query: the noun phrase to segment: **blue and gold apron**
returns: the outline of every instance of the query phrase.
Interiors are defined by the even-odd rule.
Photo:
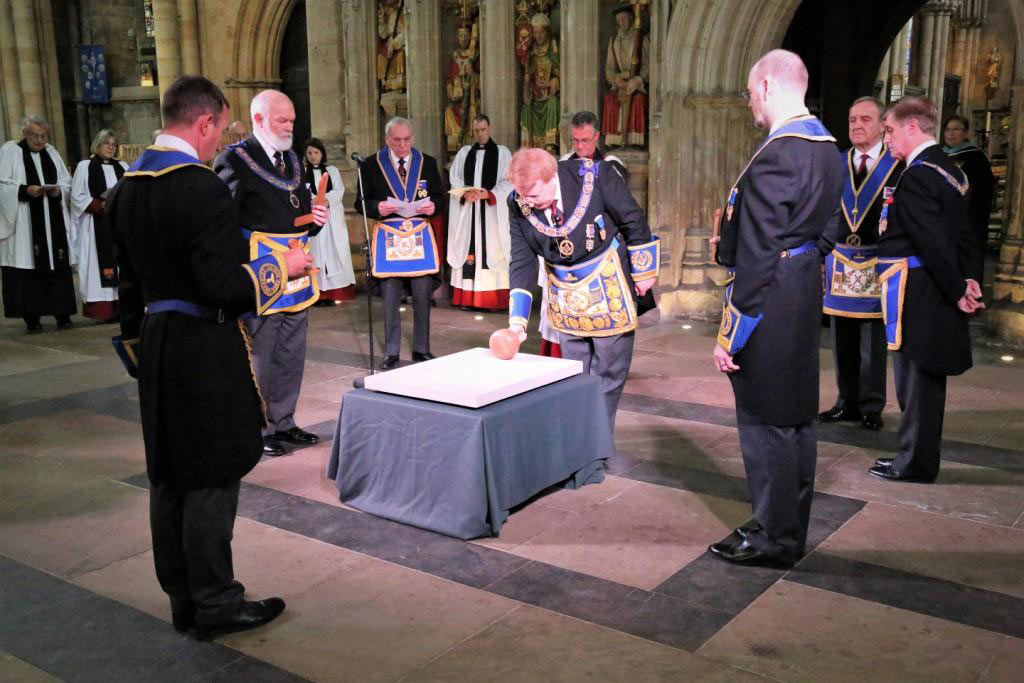
[[[837,245],[825,258],[826,284],[823,309],[825,313],[844,317],[859,318],[882,318],[881,287],[878,281],[877,264],[877,246],[859,246]]]
[[[313,305],[319,298],[319,290],[316,278],[310,274],[293,280],[288,280],[280,290],[280,294],[257,310],[258,315],[269,315],[277,313],[292,313],[301,311]],[[249,258],[253,261],[272,255],[280,257],[282,261],[285,253],[290,250],[289,240],[298,240],[306,253],[311,252],[308,231],[293,233],[271,233],[252,231],[243,228],[242,233],[249,245]],[[266,279],[258,275],[258,283],[262,289],[272,289]]]
[[[375,222],[373,230],[371,271],[374,277],[411,277],[438,273],[440,266],[437,243],[429,220],[423,217],[415,216],[410,218],[392,217]],[[388,147],[383,147],[377,153],[376,160],[393,196],[403,202],[414,202],[428,197],[427,181],[420,178],[423,167],[423,154],[415,148],[410,151],[408,171],[404,183],[391,161]]]
[[[637,325],[637,314],[632,294],[617,251],[619,243],[616,237],[604,252],[580,264],[569,266],[552,265],[546,261],[548,305],[548,320],[555,329],[566,334],[583,337],[603,337],[621,334],[635,330]]]
[[[920,259],[914,255],[907,257],[878,257],[877,262],[878,279],[881,285],[881,306],[887,341],[887,349],[892,350],[900,350],[902,343],[902,313],[905,300],[905,291],[910,269],[919,267],[923,265]]]

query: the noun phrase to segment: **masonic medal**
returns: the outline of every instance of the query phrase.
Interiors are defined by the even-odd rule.
[[[728,205],[726,211],[726,220],[731,221],[733,216],[735,200],[738,193],[737,187],[733,187],[730,192],[728,200]]]
[[[300,209],[300,202],[298,197],[293,192],[289,192],[289,200],[294,209]]]
[[[586,238],[585,247],[588,252],[593,251],[595,244],[594,238],[595,234],[594,225],[592,224],[587,224],[586,229]]]
[[[562,256],[566,258],[571,257],[575,249],[574,244],[568,238],[564,238],[558,242],[558,246],[559,252]]]
[[[861,239],[856,233],[852,233],[846,237],[845,243],[849,246],[853,247],[857,247],[861,245]]]

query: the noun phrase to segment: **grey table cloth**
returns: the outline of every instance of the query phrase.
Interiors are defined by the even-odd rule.
[[[498,534],[511,509],[552,485],[574,488],[604,480],[603,460],[615,454],[599,378],[582,374],[476,409],[358,389],[345,394],[327,469],[344,502],[364,512],[463,539]]]

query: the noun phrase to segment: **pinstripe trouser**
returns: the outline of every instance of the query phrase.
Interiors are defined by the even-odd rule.
[[[635,338],[634,331],[609,337],[577,337],[563,333],[559,333],[562,357],[582,361],[584,373],[600,377],[607,408],[610,428],[613,434],[617,407],[629,371]]]

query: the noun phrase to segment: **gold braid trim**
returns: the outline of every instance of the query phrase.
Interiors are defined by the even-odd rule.
[[[242,320],[238,319],[237,324],[243,339],[247,354],[251,377],[259,399],[261,408],[262,427],[267,426],[267,406],[261,391],[257,380],[253,363],[253,349],[250,336]]]

